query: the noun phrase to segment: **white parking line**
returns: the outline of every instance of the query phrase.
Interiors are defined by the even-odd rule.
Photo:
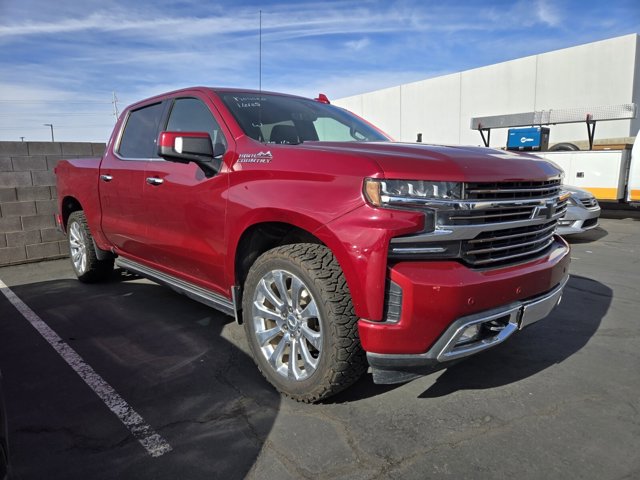
[[[150,426],[144,420],[128,403],[67,344],[0,279],[0,290],[4,295],[23,316],[73,369],[130,431],[152,457],[158,457],[172,450],[171,445]]]

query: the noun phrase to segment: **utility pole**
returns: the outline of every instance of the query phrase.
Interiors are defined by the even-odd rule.
[[[51,130],[51,141],[54,142],[54,135],[53,124],[42,124],[45,126],[49,126]]]
[[[24,143],[24,138],[26,137],[22,136],[20,138],[22,143],[23,141]]]
[[[118,99],[116,95],[115,91],[113,91],[112,94],[113,114],[115,118],[115,122],[117,122],[119,115],[118,107],[117,105]]]

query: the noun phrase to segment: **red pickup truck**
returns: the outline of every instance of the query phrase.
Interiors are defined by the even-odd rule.
[[[268,92],[196,87],[156,96],[128,107],[119,118],[102,159],[68,159],[57,166],[60,227],[67,233],[73,267],[81,282],[107,280],[114,266],[145,276],[235,317],[244,327],[255,362],[266,378],[280,391],[299,401],[315,402],[348,387],[370,366],[376,383],[403,382],[501,343],[517,331],[548,315],[559,301],[568,276],[569,247],[554,234],[557,221],[565,212],[567,199],[561,194],[562,171],[552,163],[535,157],[482,148],[396,143],[363,119],[330,104],[324,95],[315,100]]]

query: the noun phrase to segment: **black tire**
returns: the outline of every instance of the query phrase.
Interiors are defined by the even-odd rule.
[[[308,403],[320,401],[350,386],[363,374],[367,367],[366,359],[358,338],[357,321],[348,287],[338,262],[326,246],[315,244],[294,244],[274,248],[261,255],[251,267],[245,282],[243,297],[243,314],[245,330],[254,360],[265,378],[281,392],[295,400]],[[280,308],[276,302],[284,297]],[[280,284],[286,293],[281,294]],[[262,343],[258,338],[261,333],[263,337]]]
[[[547,150],[549,151],[579,151],[579,147],[572,143],[566,142],[562,142],[564,143],[559,143],[554,145]]]
[[[114,262],[113,258],[99,260],[96,252],[96,248],[83,211],[74,211],[69,217],[67,224],[67,236],[69,245],[71,264],[78,279],[83,282],[88,283],[93,283],[107,280],[110,277],[114,267]]]

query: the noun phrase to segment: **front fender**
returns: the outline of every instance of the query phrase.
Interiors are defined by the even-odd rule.
[[[364,205],[323,226],[313,232],[335,255],[344,273],[353,301],[355,312],[358,317],[376,321],[382,320],[384,305],[384,292],[386,281],[387,257],[389,241],[396,236],[415,232],[424,228],[424,216],[417,212],[391,210],[374,208]]]

